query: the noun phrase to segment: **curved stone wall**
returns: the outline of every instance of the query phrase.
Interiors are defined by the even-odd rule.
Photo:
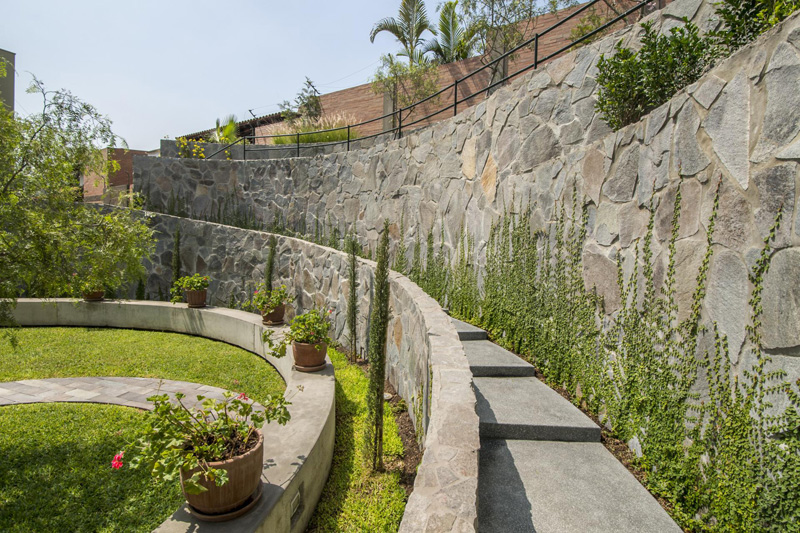
[[[475,525],[479,437],[472,378],[464,352],[454,327],[439,305],[406,277],[393,272],[390,276],[390,320],[387,344],[387,377],[406,403],[424,453],[403,520],[403,531],[438,530],[436,524],[452,524],[456,531],[472,531]],[[255,284],[263,279],[271,234],[165,215],[150,214],[158,239],[153,260],[145,262],[149,272],[147,287],[148,294],[163,293],[171,279],[171,261],[175,232],[181,229],[181,258],[185,271],[210,274],[209,300],[213,304],[226,304],[234,291],[240,301],[247,297]],[[294,238],[276,236],[277,242],[274,283],[287,285],[297,298],[288,314],[321,307],[332,309],[333,337],[347,347],[351,345],[345,329],[349,275],[347,271],[347,255],[337,250]],[[359,259],[357,293],[359,302],[357,351],[365,354],[375,262]]]
[[[352,227],[371,247],[377,242],[383,218],[391,219],[393,236],[399,237],[399,221],[405,220],[407,246],[432,229],[438,244],[440,233],[452,253],[463,229],[475,237],[479,264],[492,223],[504,212],[532,206],[534,225],[545,229],[554,221],[558,204],[570,204],[573,184],[589,209],[589,234],[583,249],[584,278],[603,295],[610,314],[620,306],[616,261],[621,255],[629,269],[634,262],[636,244],[646,233],[650,197],[658,202],[654,248],[656,276],[664,276],[673,200],[679,187],[683,201],[677,249],[677,296],[682,315],[686,313],[704,248],[704,232],[718,182],[721,186],[719,216],[714,239],[715,252],[709,272],[706,314],[728,335],[733,365],[741,368],[740,353],[749,316],[749,272],[779,205],[785,210],[772,265],[764,284],[763,340],[775,362],[792,376],[800,375],[800,285],[794,282],[800,274],[800,220],[797,205],[800,117],[800,19],[795,15],[724,61],[639,122],[612,133],[595,112],[597,63],[600,54],[610,52],[617,41],[635,45],[642,28],[635,25],[577,50],[495,92],[490,98],[457,116],[398,140],[361,150],[315,157],[255,162],[222,162],[216,171],[200,162],[148,160],[135,168],[135,184],[154,208],[163,207],[171,196],[185,199],[199,211],[215,208],[222,197],[233,197],[268,223],[278,214],[290,229],[313,233],[314,224],[329,222],[343,234]],[[647,18],[662,34],[688,17],[706,32],[716,27],[712,1],[678,0]]]
[[[291,399],[290,412],[293,418],[284,426],[272,424],[265,426],[264,456],[265,460],[262,476],[264,491],[261,501],[245,516],[225,523],[225,527],[237,531],[292,532],[304,531],[323,489],[332,461],[335,433],[335,379],[332,365],[318,373],[303,373],[293,370],[291,357],[273,358],[260,340],[263,329],[260,316],[240,311],[218,308],[188,309],[185,304],[175,305],[161,302],[113,301],[90,303],[63,299],[48,301],[32,299],[20,299],[14,312],[16,319],[21,326],[69,326],[127,328],[185,333],[220,340],[247,350],[263,358],[280,372],[287,385],[286,393]],[[189,513],[184,505],[156,530],[165,533],[195,530],[199,523]],[[301,505],[293,515],[292,500],[299,495]]]

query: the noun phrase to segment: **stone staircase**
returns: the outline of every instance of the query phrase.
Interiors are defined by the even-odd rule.
[[[480,426],[481,445],[478,486],[478,531],[483,532],[531,532],[546,533],[589,532],[681,532],[679,528],[653,497],[600,442],[601,429],[577,408],[535,377],[533,367],[510,352],[488,341],[486,332],[469,324],[453,319],[473,374]]]

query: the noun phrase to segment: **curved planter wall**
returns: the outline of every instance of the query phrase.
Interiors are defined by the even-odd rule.
[[[262,325],[260,316],[240,311],[218,308],[188,309],[185,304],[133,301],[112,301],[90,303],[59,299],[50,301],[20,299],[14,313],[17,320],[22,326],[78,326],[128,328],[185,333],[223,341],[257,354],[276,368],[285,380],[287,394],[291,394],[291,420],[284,427],[275,423],[265,426],[264,459],[262,478],[264,491],[260,502],[243,517],[220,524],[197,522],[183,506],[158,528],[158,532],[177,532],[214,530],[244,532],[299,532],[304,530],[319,499],[331,465],[335,434],[335,379],[332,365],[318,373],[303,373],[292,370],[292,356],[277,359],[268,354],[261,340]],[[292,501],[299,495],[301,504],[299,510],[293,515]]]
[[[171,197],[180,198],[197,213],[215,210],[226,197],[270,224],[277,214],[292,229],[314,233],[315,223],[334,225],[342,235],[354,227],[360,239],[374,249],[384,217],[391,219],[393,238],[400,238],[399,221],[405,220],[407,247],[432,229],[437,245],[441,234],[452,256],[463,227],[475,240],[480,265],[491,226],[503,213],[531,205],[534,229],[551,227],[561,205],[571,206],[573,185],[589,213],[588,234],[582,251],[585,285],[596,288],[611,315],[620,307],[616,260],[621,257],[630,273],[638,244],[647,232],[649,198],[657,200],[653,254],[657,280],[666,272],[673,202],[680,187],[682,205],[676,263],[676,295],[682,319],[688,311],[705,245],[705,231],[718,182],[721,186],[713,255],[708,274],[705,313],[728,337],[731,361],[738,371],[750,364],[743,341],[750,316],[748,276],[779,206],[783,206],[783,223],[775,241],[772,265],[764,280],[763,342],[775,365],[786,370],[790,378],[800,375],[800,285],[794,282],[800,274],[800,90],[800,15],[794,15],[727,59],[637,123],[612,133],[595,111],[599,56],[611,53],[615,44],[636,45],[642,26],[633,26],[580,48],[496,91],[490,98],[452,118],[400,139],[357,151],[305,158],[249,162],[210,162],[149,158],[135,159],[134,186],[147,195],[152,208],[164,209]],[[719,24],[711,0],[678,0],[647,18],[662,35],[688,17],[705,32]]]
[[[439,305],[406,277],[393,272],[390,276],[390,321],[387,342],[387,377],[406,402],[424,454],[403,520],[402,531],[471,531],[475,528],[479,438],[471,371],[454,327]],[[147,285],[149,294],[165,293],[171,279],[171,262],[176,230],[181,232],[181,259],[186,272],[210,274],[209,301],[216,305],[227,304],[231,292],[236,293],[239,301],[250,296],[253,286],[263,279],[271,234],[171,216],[148,213],[158,238],[154,259],[145,262],[149,272]],[[274,283],[287,285],[295,293],[296,301],[287,311],[287,319],[297,312],[323,307],[332,310],[333,338],[346,346],[352,345],[345,330],[349,278],[346,253],[295,238],[276,236],[277,244]],[[365,343],[371,307],[375,262],[359,259],[357,297],[359,302],[357,352],[366,353]]]

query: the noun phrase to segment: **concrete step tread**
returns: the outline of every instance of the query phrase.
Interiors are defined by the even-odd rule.
[[[542,382],[534,377],[475,377],[473,381],[477,400],[476,411],[480,419],[480,437],[514,439],[564,441],[600,442],[601,429],[576,407]]]
[[[481,439],[478,485],[478,532],[508,531],[538,533],[555,533],[583,531],[598,533],[612,532],[677,533],[681,530],[646,489],[600,443],[516,441],[518,440]]]
[[[534,367],[514,354],[487,340],[471,341],[463,343],[464,349],[474,377],[488,377],[535,376]]]
[[[467,341],[484,340],[488,339],[486,331],[460,320],[450,317],[451,320],[457,331],[461,341]]]

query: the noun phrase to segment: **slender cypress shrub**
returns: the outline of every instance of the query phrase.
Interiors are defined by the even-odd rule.
[[[172,259],[172,286],[176,285],[175,284],[181,276],[181,270],[182,268],[180,254],[180,227],[176,231],[174,241],[174,247]]]
[[[355,362],[357,355],[357,316],[358,312],[357,289],[358,284],[357,275],[357,260],[358,244],[354,234],[349,234],[346,240],[346,250],[348,254],[348,274],[350,281],[348,296],[347,316],[346,314],[351,350],[350,356],[351,362]]]
[[[389,246],[389,223],[386,219],[380,242],[377,251],[377,264],[374,287],[374,294],[375,304],[373,308],[370,321],[369,344],[370,381],[368,395],[368,429],[366,433],[367,441],[367,457],[371,458],[372,468],[379,471],[383,469],[383,418],[386,345],[389,314],[389,284],[388,280],[389,268],[388,250]]]
[[[145,300],[146,296],[144,278],[140,278],[137,284],[135,296],[136,300]]]
[[[407,274],[408,269],[407,248],[405,244],[405,234],[404,215],[401,215],[400,232],[400,238],[395,252],[395,256],[392,269],[402,274]]]
[[[419,227],[416,234],[416,238],[413,251],[413,257],[410,275],[410,279],[415,283],[419,285],[421,284],[422,274],[421,248]]]
[[[274,270],[274,266],[276,251],[277,241],[274,235],[270,237],[269,242],[269,246],[268,257],[265,269],[265,282],[266,286],[270,291],[272,288],[272,282]]]

